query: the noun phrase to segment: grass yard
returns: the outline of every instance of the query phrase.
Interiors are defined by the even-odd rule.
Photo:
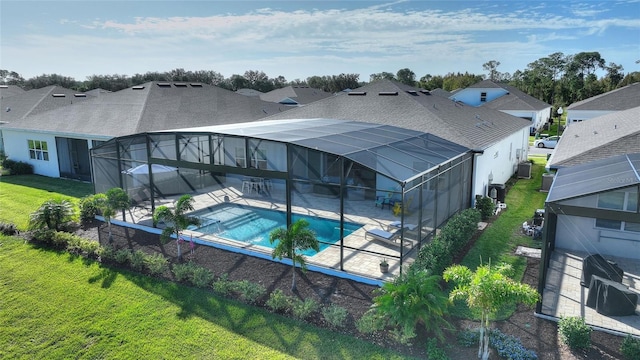
[[[65,199],[77,202],[80,198],[93,193],[93,184],[76,181],[52,178],[35,175],[22,175],[20,176],[4,176],[0,177],[0,222],[7,222],[14,223],[21,230],[26,230],[28,225],[29,214],[37,210],[45,201],[54,199],[57,200]]]
[[[405,357],[364,341],[342,334],[321,329],[239,303],[215,297],[209,292],[119,270],[113,270],[68,254],[34,248],[17,237],[0,237],[0,273],[2,277],[0,290],[0,358],[58,359],[65,358],[171,359],[175,358],[192,359],[218,358],[231,359],[401,359]]]

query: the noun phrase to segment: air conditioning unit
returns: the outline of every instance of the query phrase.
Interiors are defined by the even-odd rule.
[[[518,164],[517,174],[518,178],[523,178],[530,179],[531,177],[531,170],[532,164],[529,162],[523,162]]]

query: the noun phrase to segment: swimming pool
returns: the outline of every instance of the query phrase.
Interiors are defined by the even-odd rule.
[[[269,240],[269,235],[272,230],[286,227],[286,213],[282,211],[259,208],[236,204],[223,204],[191,214],[201,219],[201,226],[193,230],[207,234],[213,234],[224,238],[273,248]],[[320,243],[320,252],[340,239],[340,221],[323,218],[296,214],[292,214],[292,222],[302,218],[309,222],[309,229],[314,231]],[[363,226],[362,224],[344,222],[344,237]],[[310,257],[316,253],[312,250],[308,250],[302,254]]]

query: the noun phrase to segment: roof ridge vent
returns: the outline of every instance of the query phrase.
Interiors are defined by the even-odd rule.
[[[0,88],[8,88],[8,85],[0,85]]]
[[[406,92],[413,96],[418,96],[418,92],[414,90],[407,90]]]
[[[133,85],[132,90],[141,90],[145,88],[146,87],[141,85],[139,86],[134,86]]]
[[[189,84],[193,87],[203,87],[203,84],[201,83],[191,83]]]
[[[389,91],[385,92],[379,92],[378,95],[381,96],[397,96],[398,94],[398,92],[397,91],[393,92],[392,91]]]
[[[156,84],[160,87],[171,87],[171,83],[168,83],[164,82],[162,83],[158,83]]]
[[[86,97],[88,96],[84,93],[78,93],[74,94],[74,97]]]
[[[66,94],[62,93],[53,93],[52,96],[55,97],[66,97]]]
[[[187,84],[185,83],[179,82],[181,83],[174,83],[174,86],[177,87],[187,87]]]
[[[366,96],[367,92],[361,91],[352,91],[347,93],[349,94],[347,95],[352,96]]]
[[[431,92],[429,90],[421,89],[420,92],[426,95],[431,95]]]

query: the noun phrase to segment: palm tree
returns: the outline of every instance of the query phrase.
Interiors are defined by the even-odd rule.
[[[131,205],[131,201],[127,193],[121,188],[110,188],[105,194],[101,193],[94,195],[93,200],[95,205],[100,211],[108,226],[109,242],[113,241],[111,224],[111,220],[118,210],[123,210],[129,209]]]
[[[319,243],[314,232],[308,228],[309,224],[305,219],[299,219],[291,225],[288,229],[280,228],[273,230],[270,234],[270,243],[278,242],[272,253],[272,258],[282,260],[282,257],[292,259],[293,274],[291,291],[296,291],[296,263],[300,264],[301,270],[306,270],[306,264],[304,256],[298,252],[312,249],[319,252]]]
[[[493,268],[489,265],[480,265],[474,273],[468,268],[462,265],[455,265],[448,268],[444,271],[443,278],[447,281],[453,280],[457,284],[450,294],[450,300],[465,299],[470,309],[480,310],[481,314],[478,357],[487,360],[489,355],[489,318],[506,305],[517,303],[523,303],[530,306],[535,305],[539,298],[537,291],[526,284],[519,283],[506,276],[512,270],[509,264],[503,264]]]
[[[191,216],[187,216],[186,213],[194,210],[193,203],[193,197],[187,194],[180,197],[172,209],[164,205],[156,208],[153,216],[154,224],[160,221],[164,221],[166,225],[161,234],[161,239],[164,243],[168,243],[175,234],[179,261],[182,259],[181,242],[181,233],[190,225],[199,225],[200,221],[199,218]]]
[[[58,231],[61,230],[62,226],[72,220],[75,210],[72,203],[67,200],[49,200],[44,203],[34,212],[30,216],[30,228],[34,229],[39,228],[46,227],[49,229]]]

